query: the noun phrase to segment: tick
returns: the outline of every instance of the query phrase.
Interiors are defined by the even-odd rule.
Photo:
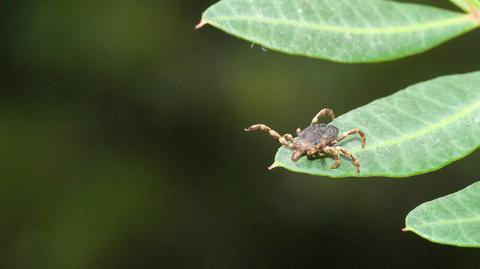
[[[342,135],[338,136],[339,130],[338,128],[331,124],[319,123],[320,117],[327,115],[333,120],[335,117],[333,110],[325,108],[315,115],[311,122],[310,126],[302,130],[299,127],[296,131],[297,135],[295,138],[290,134],[281,135],[266,125],[262,124],[255,124],[245,129],[245,131],[250,131],[259,130],[267,132],[275,139],[279,141],[282,145],[292,150],[293,152],[291,158],[294,162],[298,161],[302,156],[306,155],[310,158],[329,156],[333,158],[335,162],[331,167],[331,169],[335,169],[339,167],[340,163],[340,155],[350,158],[356,168],[358,173],[360,173],[360,165],[358,159],[349,151],[340,146],[336,146],[336,144],[351,135],[358,134],[362,141],[362,148],[364,148],[366,144],[366,136],[360,129],[356,128],[343,133]]]

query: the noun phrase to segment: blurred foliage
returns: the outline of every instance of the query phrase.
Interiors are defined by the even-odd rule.
[[[241,0],[222,0],[208,8],[203,14],[197,29],[206,25],[210,25],[239,38],[264,46],[273,50],[289,54],[346,63],[365,63],[389,61],[424,52],[464,33],[478,28],[479,24],[474,15],[476,9],[468,14],[461,12],[454,12],[429,6],[391,1],[365,0],[333,1],[301,1]]]
[[[451,249],[433,245],[400,231],[405,213],[416,205],[461,188],[477,175],[474,166],[479,157],[477,153],[436,173],[420,176],[415,180],[334,181],[281,171],[267,171],[278,145],[263,136],[245,135],[241,129],[254,122],[267,122],[280,131],[291,131],[308,124],[311,114],[328,105],[340,114],[405,87],[440,75],[478,70],[478,32],[473,32],[420,56],[378,65],[345,65],[278,54],[230,37],[211,28],[193,31],[202,11],[215,1],[47,1],[11,1],[2,4],[1,28],[2,50],[0,79],[0,159],[1,171],[0,268],[217,268],[314,267],[324,264],[330,267],[349,267],[356,265],[391,267],[474,267],[480,264],[478,253],[467,249]]]

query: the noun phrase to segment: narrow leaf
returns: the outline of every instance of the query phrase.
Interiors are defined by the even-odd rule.
[[[451,2],[464,11],[469,12],[472,8],[472,6],[471,1],[467,0],[450,0]]]
[[[208,23],[226,32],[268,48],[286,53],[343,62],[372,62],[390,60],[422,52],[475,28],[478,23],[469,15],[422,5],[376,0],[223,0],[212,6],[203,14],[202,21],[198,27]]]
[[[275,157],[274,167],[281,167],[298,172],[333,177],[348,177],[352,176],[367,177],[375,176],[394,177],[406,177],[439,169],[444,166],[469,154],[480,146],[480,72],[442,77],[414,85],[393,95],[375,101],[369,104],[342,115],[331,123],[343,132],[355,128],[359,128],[367,135],[367,144],[365,148],[360,148],[360,140],[356,135],[341,141],[338,145],[350,150],[359,159],[362,172],[358,175],[350,160],[343,159],[341,165],[336,169],[329,168],[333,163],[332,158],[325,158],[310,160],[304,157],[296,162],[291,161],[292,150],[284,147],[280,148]]]
[[[476,9],[479,9],[480,7],[480,1],[476,0],[449,0],[463,10],[467,12],[470,12]]]
[[[462,190],[457,192],[420,205],[409,213],[406,218],[406,227],[403,231],[412,231],[424,238],[433,242],[457,246],[468,247],[480,247],[480,182],[477,182]]]

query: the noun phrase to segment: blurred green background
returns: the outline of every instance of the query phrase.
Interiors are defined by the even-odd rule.
[[[214,0],[190,1],[139,0],[99,1],[3,1],[1,23],[0,166],[0,268],[303,268],[324,266],[328,268],[378,267],[389,268],[479,268],[480,250],[435,245],[409,233],[401,233],[406,213],[421,203],[458,190],[479,179],[478,152],[437,172],[406,179],[331,179],[298,174],[279,169],[268,172],[278,145],[264,134],[246,134],[242,128],[258,122],[266,123],[283,133],[307,126],[312,116],[322,108],[329,107],[341,114],[410,85],[442,75],[480,70],[480,31],[469,33],[427,53],[393,62],[367,65],[347,65],[280,54],[232,37],[208,26],[197,31],[193,29],[203,12]],[[448,1],[429,1],[438,6],[455,9]]]

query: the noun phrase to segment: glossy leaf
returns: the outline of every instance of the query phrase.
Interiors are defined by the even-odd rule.
[[[406,227],[403,231],[411,231],[428,240],[438,243],[467,247],[480,247],[480,182],[478,182],[458,192],[425,203],[419,206],[409,213],[406,218]]]
[[[471,15],[439,9],[423,5],[376,0],[223,0],[211,6],[204,14],[198,27],[210,24],[231,34],[271,49],[287,53],[344,62],[370,62],[390,60],[422,52],[475,28],[478,24]]]
[[[292,150],[283,147],[279,149],[275,157],[274,165],[298,172],[333,177],[369,177],[373,176],[396,177],[406,177],[439,169],[444,166],[469,154],[480,146],[480,72],[442,77],[414,85],[393,95],[375,101],[369,104],[342,115],[332,122],[342,132],[355,128],[359,128],[365,132],[367,137],[367,146],[362,150],[360,146],[360,139],[356,136],[352,136],[338,143],[358,157],[361,165],[361,173],[357,174],[350,160],[343,159],[341,166],[336,169],[329,168],[333,163],[331,158],[308,160],[305,156],[296,162],[291,161]]]

